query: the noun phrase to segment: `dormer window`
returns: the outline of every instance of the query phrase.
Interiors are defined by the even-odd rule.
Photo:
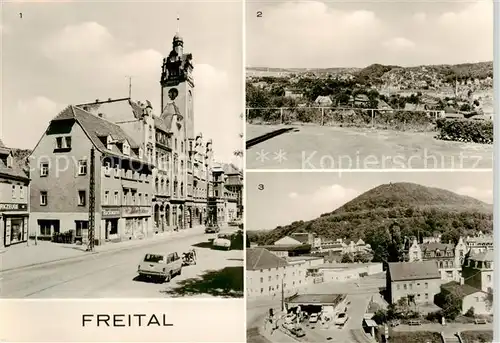
[[[112,136],[107,136],[106,148],[109,150],[112,150],[113,141],[111,137]]]
[[[123,154],[129,156],[130,154],[130,146],[127,141],[124,141],[123,146]]]
[[[60,137],[56,137],[56,144],[55,151],[63,151],[63,152],[72,150],[71,149],[71,145],[72,143],[71,136],[58,136]]]

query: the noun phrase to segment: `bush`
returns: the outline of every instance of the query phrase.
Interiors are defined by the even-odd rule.
[[[431,312],[427,314],[425,319],[429,321],[436,322],[441,322],[441,320],[443,316],[443,314],[441,310],[438,311],[432,312]]]
[[[375,312],[373,317],[372,318],[376,323],[380,325],[385,323],[388,321],[387,312],[387,311],[380,309]]]
[[[493,331],[464,331],[460,333],[464,343],[474,343],[478,342],[482,343],[491,342],[493,341]]]
[[[69,244],[73,244],[75,241],[75,231],[73,230],[68,230],[70,231],[62,232],[63,233],[58,232],[54,232],[52,238],[52,242],[57,243]]]
[[[463,142],[470,142],[486,144],[493,144],[493,121],[483,121],[464,119],[449,120],[442,118],[437,120],[437,127],[440,132],[437,137],[438,139]]]
[[[469,308],[465,314],[466,317],[475,317],[475,314],[474,307],[470,307],[472,308]]]

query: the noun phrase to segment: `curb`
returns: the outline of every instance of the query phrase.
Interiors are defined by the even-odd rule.
[[[74,260],[75,261],[84,260],[94,255],[103,255],[114,252],[124,251],[131,250],[139,246],[147,246],[156,243],[160,242],[164,239],[159,239],[150,241],[147,238],[146,240],[139,240],[142,241],[149,241],[148,243],[144,244],[135,244],[131,246],[125,247],[119,247],[115,249],[110,249],[106,251],[98,252],[98,251],[85,254],[87,251],[82,251],[83,255],[67,257],[57,259],[48,261],[34,263],[27,265],[0,270],[0,275],[5,274],[10,272],[19,271],[25,269],[29,269],[37,266],[55,264],[59,262],[62,262]],[[174,234],[172,233],[163,238],[168,239]]]

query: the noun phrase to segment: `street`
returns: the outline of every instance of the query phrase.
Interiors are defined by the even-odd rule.
[[[0,273],[0,297],[5,298],[153,298],[186,296],[195,297],[243,297],[243,250],[222,251],[212,249],[208,239],[216,235],[197,232],[192,235],[180,237],[171,236],[167,239],[144,244],[130,249],[113,251],[105,254],[96,254],[77,261],[63,261]],[[137,266],[146,253],[155,253],[178,252],[181,257],[184,251],[196,248],[197,258],[197,265],[183,267],[181,275],[175,276],[170,282],[161,284],[148,280],[144,281],[137,278]],[[227,227],[220,232],[233,232],[237,229]]]

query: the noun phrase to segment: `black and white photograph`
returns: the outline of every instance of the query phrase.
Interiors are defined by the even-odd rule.
[[[404,343],[493,342],[493,289],[494,285],[493,214],[493,175],[492,171],[422,172],[339,172],[247,172],[246,228],[250,244],[246,254],[247,342],[340,342],[344,343],[379,342]]]
[[[493,143],[493,3],[489,1],[376,1],[248,1],[246,7],[246,168],[254,169],[492,169]]]
[[[12,299],[73,298],[170,298],[174,297],[219,298],[243,298],[244,267],[243,198],[244,93],[242,4],[238,2],[68,2],[2,2],[2,108],[0,120],[0,297]]]

